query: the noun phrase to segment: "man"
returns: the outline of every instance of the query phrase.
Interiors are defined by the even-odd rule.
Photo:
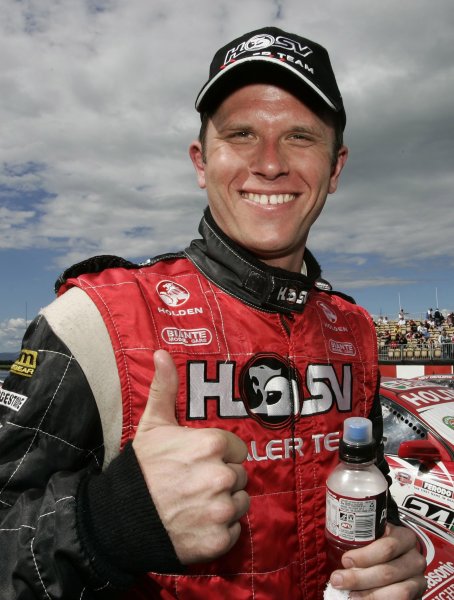
[[[189,148],[200,186],[207,190],[209,207],[200,226],[202,237],[181,253],[157,257],[142,267],[114,257],[96,257],[69,269],[58,281],[59,298],[30,326],[22,352],[5,384],[10,396],[3,401],[1,440],[2,460],[0,500],[3,505],[1,590],[1,598],[111,598],[114,590],[125,589],[124,598],[321,598],[328,577],[323,533],[325,478],[337,461],[337,443],[345,416],[370,415],[377,439],[381,439],[376,338],[371,318],[348,298],[333,292],[306,246],[309,229],[321,212],[328,193],[334,193],[348,153],[341,140],[346,115],[326,51],[315,43],[272,27],[246,34],[217,51],[208,78],[195,103],[203,118],[200,139]],[[331,574],[331,583],[341,589],[368,590],[359,597],[418,598],[424,589],[424,561],[416,550],[413,533],[390,524],[383,539],[344,555],[342,568]],[[397,522],[396,506],[389,502],[389,520]],[[378,464],[387,472],[380,445]]]

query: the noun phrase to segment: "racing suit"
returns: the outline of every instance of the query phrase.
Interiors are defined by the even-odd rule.
[[[121,598],[208,598],[263,599],[278,596],[311,600],[321,598],[326,578],[323,528],[325,479],[337,461],[337,444],[345,417],[356,415],[372,417],[376,438],[381,440],[381,418],[377,395],[378,375],[376,334],[369,315],[349,299],[331,291],[329,284],[320,278],[320,267],[307,249],[305,253],[305,276],[265,266],[224,236],[207,211],[200,227],[202,240],[194,240],[184,253],[164,255],[139,266],[114,257],[93,258],[68,270],[58,281],[60,299],[45,309],[27,331],[22,352],[1,392],[0,543],[2,561],[0,588],[1,598],[113,598],[113,590],[129,589]],[[169,350],[178,368],[180,383],[176,412],[180,424],[193,427],[219,427],[231,430],[244,440],[249,450],[247,462],[251,508],[242,520],[242,535],[232,550],[218,561],[183,569],[156,511],[131,446],[153,375],[152,353],[160,347]],[[388,472],[380,447],[378,466]],[[396,520],[395,504],[390,503],[390,518]]]

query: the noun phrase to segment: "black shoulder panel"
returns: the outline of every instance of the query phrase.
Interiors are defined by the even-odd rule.
[[[152,258],[142,263],[134,263],[123,258],[113,255],[100,255],[92,257],[75,264],[68,268],[60,275],[55,283],[55,292],[57,293],[60,287],[69,279],[85,274],[98,273],[111,268],[120,268],[131,269],[151,266],[162,260],[167,260],[184,256],[184,253],[167,253]]]
[[[331,284],[326,280],[320,277],[318,277],[314,284],[316,288],[320,290],[325,292],[330,295],[336,295],[353,304],[356,304],[355,300],[350,296],[341,292],[333,290]]]
[[[138,265],[117,256],[111,255],[99,255],[87,259],[69,267],[59,276],[55,284],[55,292],[57,293],[59,289],[68,279],[77,277],[83,274],[94,273],[98,273],[109,268],[120,268],[118,267],[129,269],[138,267]]]
[[[338,291],[333,290],[331,291],[326,292],[331,295],[335,295],[340,297],[347,301],[348,302],[354,304],[356,304],[356,302],[353,297]]]

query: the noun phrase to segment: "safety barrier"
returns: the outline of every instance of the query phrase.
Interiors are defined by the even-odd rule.
[[[379,361],[425,361],[454,360],[454,343],[440,344],[442,345],[421,344],[415,345],[411,344],[395,345],[397,344],[379,345],[378,351],[379,355]]]

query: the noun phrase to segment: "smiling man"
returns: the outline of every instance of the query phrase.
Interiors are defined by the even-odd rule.
[[[203,142],[194,143],[191,147],[191,155],[198,174],[199,185],[206,189],[213,218],[226,235],[269,265],[297,272],[301,270],[307,237],[310,228],[321,212],[328,193],[333,193],[336,189],[339,176],[347,157],[347,149],[343,146],[337,150],[334,146],[334,130],[329,120],[317,115],[298,98],[281,87],[266,82],[246,85],[231,93],[216,109],[209,121]]]
[[[0,499],[2,503],[0,591],[1,598],[128,598],[205,598],[321,600],[327,580],[340,589],[352,590],[350,598],[408,600],[420,597],[425,587],[424,561],[417,551],[414,533],[400,526],[395,503],[389,497],[386,535],[364,547],[345,554],[337,571],[328,572],[324,535],[326,478],[337,462],[339,436],[345,417],[369,416],[373,422],[380,470],[388,474],[382,446],[382,422],[378,395],[377,341],[371,317],[348,297],[331,289],[305,242],[329,195],[335,191],[348,154],[343,142],[346,114],[326,50],[316,43],[275,28],[266,28],[243,35],[217,51],[195,106],[203,118],[199,138],[189,149],[200,187],[207,191],[208,205],[200,225],[200,235],[184,252],[164,255],[139,266],[117,257],[95,257],[68,269],[57,282],[59,298],[34,321],[24,339],[23,354],[37,357],[32,375],[12,371],[3,388],[21,402],[0,405]]]

